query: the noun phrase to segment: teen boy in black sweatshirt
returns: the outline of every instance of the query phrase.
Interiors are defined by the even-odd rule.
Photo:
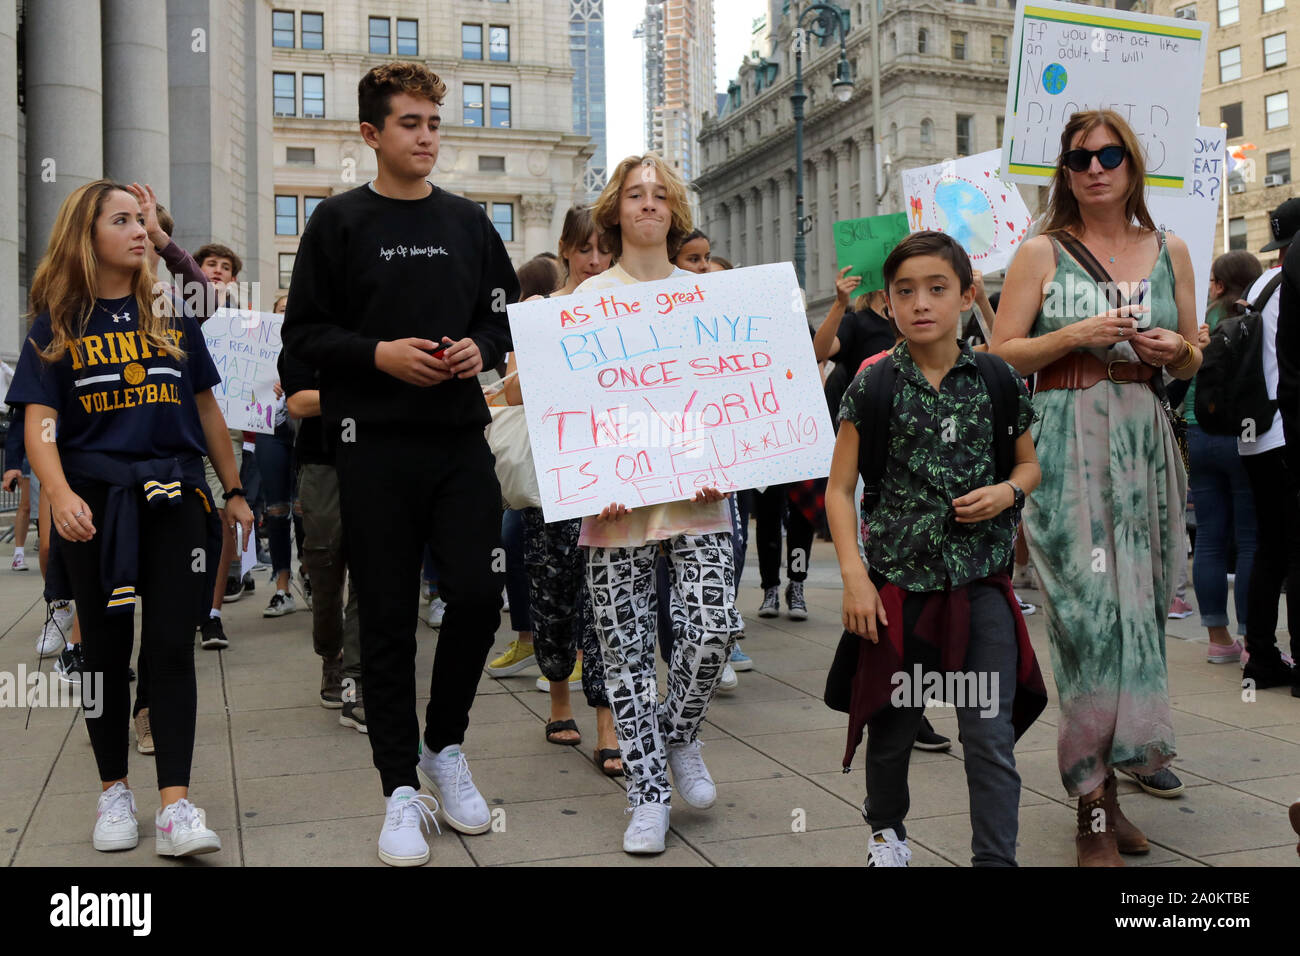
[[[483,427],[491,420],[475,376],[512,350],[505,305],[518,299],[518,283],[502,242],[477,203],[447,193],[426,181],[437,159],[443,81],[420,64],[396,62],[373,67],[358,85],[360,133],[376,155],[379,173],[373,182],[325,200],[316,209],[299,245],[283,328],[285,350],[320,371],[322,418],[336,438],[341,515],[358,596],[369,739],[388,805],[378,856],[392,865],[421,865],[430,858],[420,820],[433,818],[426,797],[416,797],[420,780],[432,791],[446,823],[464,833],[485,833],[491,822],[486,803],[473,785],[461,748],[474,695],[499,622],[504,575],[494,560],[501,524],[500,492]],[[433,669],[424,735],[420,746],[414,667],[421,554],[427,539],[440,569],[440,592],[448,605]]]

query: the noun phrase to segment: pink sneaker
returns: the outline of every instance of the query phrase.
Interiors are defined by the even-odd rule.
[[[1241,640],[1237,639],[1230,645],[1224,645],[1213,643],[1208,646],[1206,661],[1212,664],[1218,664],[1237,663],[1243,656],[1244,646]]]
[[[1168,618],[1181,620],[1190,617],[1194,612],[1194,608],[1187,603],[1182,598],[1175,597],[1169,608],[1168,614]]]

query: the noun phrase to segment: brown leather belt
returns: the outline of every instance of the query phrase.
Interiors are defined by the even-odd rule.
[[[1089,353],[1075,351],[1041,369],[1037,374],[1035,390],[1042,391],[1056,389],[1086,389],[1106,380],[1116,383],[1127,383],[1150,384],[1156,372],[1154,367],[1141,362],[1121,361],[1104,362]]]

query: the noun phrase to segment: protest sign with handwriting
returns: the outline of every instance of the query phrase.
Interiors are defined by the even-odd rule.
[[[835,222],[833,228],[838,268],[852,266],[847,276],[861,276],[862,281],[855,291],[855,295],[884,288],[882,267],[890,252],[909,232],[907,217],[902,212]]]
[[[1192,172],[1190,157],[1198,113],[1208,26],[1198,21],[1133,13],[1076,4],[1037,0],[1017,7],[1012,49],[1013,57],[1006,103],[1002,164],[1004,179],[1048,186],[1055,171],[1062,131],[1073,112],[1102,108],[1114,109],[1130,124],[1144,149],[1148,187],[1181,195]]]
[[[283,318],[281,314],[222,308],[202,323],[201,329],[222,381],[213,391],[229,428],[270,434],[274,432],[274,411],[277,401],[272,388],[278,380],[277,362],[282,348],[281,329]]]
[[[1179,196],[1151,193],[1147,198],[1148,209],[1158,227],[1182,238],[1188,247],[1193,266],[1197,325],[1204,323],[1210,271],[1214,257],[1214,242],[1219,206],[1222,198],[1220,193],[1225,157],[1225,131],[1218,127],[1198,127],[1191,158],[1193,171],[1183,195]]]
[[[701,275],[684,276],[508,306],[532,451],[547,522],[594,514],[613,501],[632,507],[691,498],[699,487],[710,486],[726,492],[828,475],[835,437],[812,348],[810,332],[792,265],[781,263]]]

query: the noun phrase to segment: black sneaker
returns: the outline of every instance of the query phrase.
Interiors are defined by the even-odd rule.
[[[1144,775],[1120,768],[1122,772],[1136,781],[1143,790],[1152,795],[1165,798],[1174,798],[1185,791],[1185,786],[1172,770],[1164,768],[1151,775]]]
[[[939,752],[948,751],[951,747],[950,739],[937,733],[927,718],[923,716],[921,725],[917,733],[914,743],[914,748],[919,750]]]
[[[344,703],[339,719],[340,725],[352,728],[363,734],[368,734],[363,703],[358,701]]]
[[[82,679],[82,673],[84,669],[84,658],[81,644],[66,646],[55,662],[54,669],[66,683],[80,683]]]
[[[791,581],[787,586],[785,595],[788,611],[788,617],[792,620],[802,621],[808,619],[808,612],[804,596],[804,583]]]
[[[243,594],[253,594],[255,591],[255,583],[252,572],[251,571],[244,573],[242,580],[242,590]]]
[[[240,579],[227,577],[224,598],[224,603],[233,603],[242,598],[244,591],[243,584]]]
[[[228,640],[224,632],[221,619],[211,617],[200,625],[200,644],[203,649],[223,649],[228,647]]]
[[[1295,684],[1295,669],[1282,660],[1275,648],[1272,653],[1261,660],[1261,655],[1251,654],[1242,674],[1243,687],[1248,680],[1253,681],[1253,686],[1257,689],[1264,689]]]

